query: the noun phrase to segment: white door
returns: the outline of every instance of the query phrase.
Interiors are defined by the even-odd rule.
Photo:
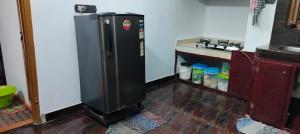
[[[2,49],[3,58],[6,77],[7,82],[9,85],[13,85],[17,87],[18,96],[25,100],[28,105],[29,103],[29,99],[28,94],[26,77],[24,60],[23,49],[22,44],[20,38],[21,37],[20,33],[20,29],[18,13],[17,2],[16,0],[0,0],[0,41]]]

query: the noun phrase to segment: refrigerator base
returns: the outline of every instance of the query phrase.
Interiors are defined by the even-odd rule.
[[[129,108],[125,108],[123,109],[110,114],[106,114],[98,111],[86,105],[83,105],[83,107],[88,114],[89,115],[93,118],[100,122],[102,124],[106,126],[117,122],[124,119],[137,114],[140,113],[143,108],[144,108],[142,104],[140,103],[139,103],[134,106]]]

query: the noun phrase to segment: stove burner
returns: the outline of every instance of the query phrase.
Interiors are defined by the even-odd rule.
[[[218,40],[218,43],[216,47],[215,45],[216,49],[218,46],[223,46],[224,49],[226,49],[229,43],[229,40]]]
[[[230,41],[229,46],[232,46],[241,47],[241,43],[237,42],[239,43],[231,42]]]
[[[200,39],[200,41],[196,43],[200,43],[204,45],[206,47],[204,48],[213,49],[226,51],[241,50],[245,47],[241,44],[243,43],[238,41],[225,40],[219,39],[220,40],[206,39]],[[199,44],[197,44],[196,46],[198,49],[199,45],[198,47]]]
[[[208,47],[209,44],[211,44],[211,39],[206,39],[208,40],[202,39],[201,38],[199,43],[201,43],[205,44],[205,47]]]
[[[229,40],[218,40],[218,45],[227,46],[229,44]]]

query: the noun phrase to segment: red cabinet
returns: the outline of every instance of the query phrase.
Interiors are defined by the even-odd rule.
[[[231,68],[228,94],[231,96],[237,97],[248,101],[250,114],[255,120],[259,121],[281,128],[283,127],[285,123],[288,116],[288,108],[292,93],[295,80],[296,68],[295,64],[287,63],[275,60],[260,58],[255,56],[255,53],[248,52],[234,51],[232,53],[231,64]]]
[[[233,51],[232,53],[231,64],[230,78],[229,83],[229,87],[228,94],[231,96],[237,97],[246,100],[250,100],[252,93],[253,84],[253,80],[252,65],[254,61],[254,53],[250,52]]]
[[[254,67],[255,73],[254,80],[253,95],[252,100],[250,104],[250,112],[251,117],[258,121],[259,121],[275,126],[279,128],[283,127],[286,120],[288,107],[293,88],[292,84],[295,79],[296,69],[293,65],[272,60],[267,59],[257,58],[255,61]]]

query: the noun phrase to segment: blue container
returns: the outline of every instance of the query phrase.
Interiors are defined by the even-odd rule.
[[[210,74],[219,74],[220,73],[220,69],[216,67],[209,67],[205,69],[204,68],[204,72]]]
[[[207,68],[207,65],[198,63],[196,63],[192,65],[192,69],[193,68],[201,70],[205,70],[203,69]]]

